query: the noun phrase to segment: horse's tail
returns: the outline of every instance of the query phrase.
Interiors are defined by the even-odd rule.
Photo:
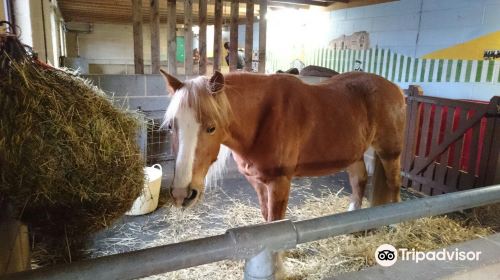
[[[379,156],[377,152],[374,152],[374,168],[371,183],[372,181],[372,193],[370,199],[370,206],[375,206],[380,205],[386,202],[387,193],[388,189],[386,174],[383,166]]]
[[[205,183],[207,187],[216,187],[220,181],[223,177],[227,169],[228,161],[231,156],[231,151],[226,145],[221,145],[217,159],[217,161],[213,163],[209,169],[205,178]]]

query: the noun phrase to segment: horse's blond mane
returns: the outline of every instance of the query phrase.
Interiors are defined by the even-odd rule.
[[[165,115],[164,124],[172,122],[180,108],[190,107],[195,111],[197,120],[202,124],[206,124],[210,123],[224,129],[228,127],[232,114],[230,105],[224,90],[223,89],[215,93],[211,93],[208,87],[208,81],[207,77],[197,77],[197,78],[185,81],[182,88],[176,91],[172,98]]]

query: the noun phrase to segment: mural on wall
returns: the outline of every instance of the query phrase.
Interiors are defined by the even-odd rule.
[[[468,41],[463,43],[452,46],[439,50],[430,53],[423,56],[423,58],[446,59],[464,59],[471,60],[494,59],[498,59],[500,54],[500,31],[496,31],[474,39]]]
[[[341,50],[345,49],[356,50],[364,50],[369,49],[369,34],[366,30],[353,33],[352,35],[343,35],[336,38],[330,41],[329,46],[335,50]]]
[[[396,83],[443,83],[500,83],[500,31],[491,33],[454,46],[432,52],[421,57],[407,56],[388,48],[370,48],[369,41],[369,33],[365,31],[359,31],[349,36],[343,35],[329,42],[328,47],[306,50],[303,61],[305,65],[315,65],[329,68],[339,72],[360,71],[370,72],[383,76]],[[273,70],[290,68],[291,60],[284,61],[270,52],[268,59],[268,66]]]
[[[477,97],[473,93],[481,95],[486,100],[492,93],[498,94],[497,89],[500,85],[500,38],[499,21],[495,11],[500,11],[500,5],[473,5],[466,0],[460,0],[464,7],[453,9],[441,9],[439,5],[430,5],[422,12],[422,5],[413,5],[421,0],[401,0],[390,4],[348,9],[344,11],[331,11],[330,16],[330,35],[323,41],[313,44],[303,46],[303,55],[291,55],[285,52],[282,43],[279,49],[269,49],[266,59],[266,71],[270,72],[295,67],[295,61],[299,60],[303,65],[313,65],[326,67],[341,73],[353,71],[362,71],[378,74],[405,87],[412,82],[427,86],[431,93],[438,95]],[[477,19],[477,14],[483,14],[481,21]],[[406,16],[400,16],[403,8]],[[328,31],[320,27],[321,32]],[[407,7],[414,7],[410,12]],[[387,25],[394,27],[387,29]],[[311,28],[309,33],[314,34]]]
[[[500,50],[485,50],[484,52],[483,59],[486,60],[491,60],[500,59]]]
[[[496,83],[500,83],[500,60],[479,60],[431,58],[421,58],[403,55],[389,49],[381,48],[373,48],[364,50],[334,49],[329,47],[309,50],[305,53],[304,65],[315,65],[329,68],[341,73],[352,71],[359,69],[363,71],[377,74],[397,83]],[[281,59],[273,53],[269,53],[266,66],[272,71],[290,68],[290,61]]]

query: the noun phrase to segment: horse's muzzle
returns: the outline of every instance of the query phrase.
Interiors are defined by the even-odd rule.
[[[194,205],[198,197],[199,193],[196,189],[194,189],[189,186],[190,187],[184,188],[171,188],[170,191],[171,197],[173,198],[175,206],[178,207],[188,207]]]

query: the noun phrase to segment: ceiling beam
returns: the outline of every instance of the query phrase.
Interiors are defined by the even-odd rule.
[[[350,0],[271,0],[271,2],[273,2],[287,4],[305,5],[318,6],[326,7],[336,3],[337,2],[345,3],[349,3]]]

